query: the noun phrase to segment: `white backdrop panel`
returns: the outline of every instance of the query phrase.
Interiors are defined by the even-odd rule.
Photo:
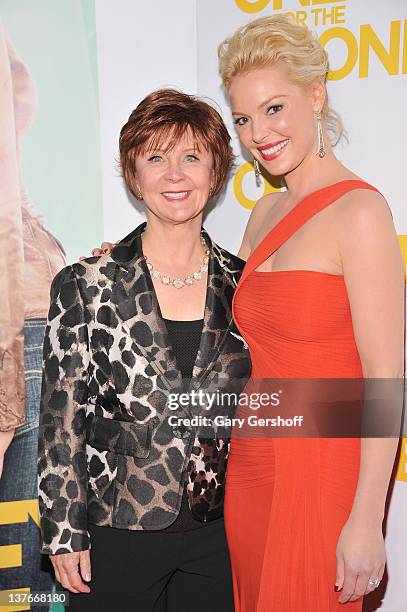
[[[135,209],[125,190],[115,161],[118,157],[118,139],[120,130],[130,113],[146,94],[157,88],[170,86],[179,88],[189,93],[196,93],[197,63],[196,46],[196,4],[187,0],[173,0],[169,2],[158,0],[147,1],[117,0],[113,3],[102,0],[96,0],[96,10],[101,137],[101,153],[104,220],[104,239],[114,241],[123,237],[145,218]]]

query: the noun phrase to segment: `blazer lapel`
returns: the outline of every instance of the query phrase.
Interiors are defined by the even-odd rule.
[[[235,287],[232,278],[226,272],[228,259],[224,257],[225,252],[212,242],[208,234],[204,230],[202,234],[208,244],[211,253],[208,266],[208,279],[203,329],[200,345],[194,366],[190,389],[196,390],[202,385],[216,362],[232,323],[232,313],[231,309],[232,299]]]
[[[111,299],[126,331],[134,339],[135,351],[140,353],[147,359],[151,366],[160,377],[166,388],[170,391],[182,389],[182,378],[168,336],[166,327],[162,317],[153,284],[142,251],[141,236],[147,223],[143,223],[117,245],[112,251],[111,255],[113,259],[119,266],[123,274],[117,274],[112,292]]]

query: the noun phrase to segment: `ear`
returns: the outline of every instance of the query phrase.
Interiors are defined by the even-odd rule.
[[[316,79],[312,85],[311,93],[312,101],[314,112],[321,111],[325,103],[327,94],[325,85],[320,79]]]
[[[142,200],[143,198],[142,192],[139,180],[137,175],[135,175],[134,178],[135,195],[138,200]]]

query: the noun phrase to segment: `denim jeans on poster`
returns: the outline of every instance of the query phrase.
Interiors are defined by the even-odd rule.
[[[25,386],[26,400],[25,398],[26,420],[24,424],[16,429],[13,439],[5,455],[3,475],[0,480],[0,503],[38,498],[37,489],[37,451],[42,368],[42,349],[46,323],[45,319],[25,320],[24,331]],[[52,591],[54,585],[52,567],[48,557],[40,553],[39,529],[30,516],[27,522],[8,525],[0,525],[0,545],[22,544],[22,566],[12,568],[0,569],[0,590],[30,587],[30,591]],[[51,609],[48,605],[30,608],[35,612],[47,612]]]

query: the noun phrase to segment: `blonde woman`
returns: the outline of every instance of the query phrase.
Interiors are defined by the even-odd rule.
[[[234,319],[249,347],[253,365],[253,378],[260,378],[401,378],[403,374],[403,267],[391,213],[382,195],[343,165],[334,155],[328,136],[330,130],[337,140],[341,132],[339,117],[328,107],[326,84],[329,57],[307,27],[293,23],[288,17],[276,15],[251,22],[219,45],[220,69],[241,143],[270,175],[283,177],[288,190],[264,196],[252,212],[239,254],[247,262],[234,297]],[[377,587],[383,575],[386,561],[382,530],[385,500],[398,440],[394,439],[335,438],[271,439],[233,439],[229,459],[225,506],[225,518],[233,571],[236,612],[323,612],[339,610],[346,601],[346,610],[361,610],[363,596]]]

